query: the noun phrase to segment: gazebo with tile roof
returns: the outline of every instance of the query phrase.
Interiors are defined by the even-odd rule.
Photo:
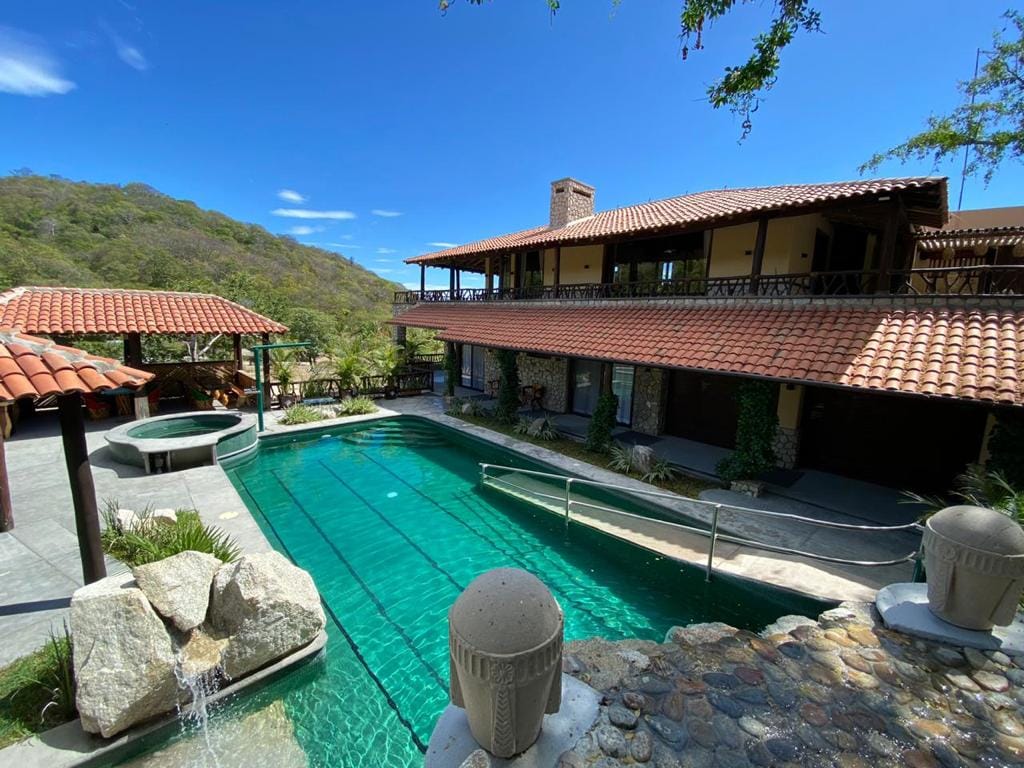
[[[13,288],[0,294],[0,328],[15,328],[25,333],[50,335],[59,338],[71,338],[95,335],[123,336],[124,342],[124,363],[135,368],[145,367],[142,357],[142,335],[161,335],[223,334],[231,336],[233,343],[233,377],[242,367],[242,335],[259,336],[264,344],[269,343],[270,335],[288,332],[286,326],[225,298],[210,294],[131,289],[49,287],[31,286]]]
[[[85,583],[94,581],[106,575],[101,546],[97,504],[85,436],[82,395],[118,388],[139,389],[154,377],[152,373],[132,368],[111,359],[95,356],[81,350],[56,344],[51,341],[0,327],[0,531],[10,530],[14,525],[4,451],[4,438],[7,422],[7,407],[18,401],[53,397],[57,400],[64,452],[71,489]]]

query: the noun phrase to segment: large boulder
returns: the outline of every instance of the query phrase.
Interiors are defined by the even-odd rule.
[[[178,702],[178,687],[175,675],[175,647],[166,627],[129,573],[110,577],[78,589],[71,599],[70,619],[73,638],[73,663],[77,685],[76,704],[84,731],[110,737],[137,723],[174,708]]]
[[[310,575],[276,552],[246,555],[234,563],[223,565],[214,577],[209,615],[213,628],[228,637],[229,642],[221,657],[226,676],[233,678],[245,674],[308,644],[324,629],[325,619],[318,593]]]
[[[212,581],[223,562],[209,554],[192,551],[185,551],[158,561],[135,567],[132,572],[139,587],[159,614],[173,623],[177,629],[186,632],[202,624],[205,619],[209,603]]]

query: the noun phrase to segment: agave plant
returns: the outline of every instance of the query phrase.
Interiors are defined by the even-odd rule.
[[[633,470],[633,451],[631,446],[616,442],[612,444],[610,451],[610,458],[608,465],[612,470],[628,474]]]

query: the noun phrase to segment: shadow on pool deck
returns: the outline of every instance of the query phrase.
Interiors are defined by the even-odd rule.
[[[67,600],[82,583],[82,571],[70,491],[56,413],[44,412],[23,420],[5,446],[15,524],[14,531],[0,534],[0,578],[4,579],[0,607],[0,666],[40,646],[67,615]],[[219,467],[209,466],[163,475],[145,475],[143,469],[117,464],[108,453],[103,435],[111,427],[125,420],[110,419],[96,422],[86,421],[87,442],[100,511],[107,499],[116,500],[123,506],[139,510],[146,507],[197,508],[205,522],[217,525],[235,537],[245,552],[265,551],[271,548],[227,477]],[[107,558],[108,573],[123,571],[124,565]]]

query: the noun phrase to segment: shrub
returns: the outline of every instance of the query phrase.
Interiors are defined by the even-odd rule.
[[[507,424],[514,424],[518,418],[518,411],[521,405],[520,398],[520,389],[517,362],[517,352],[510,350],[498,349],[495,353],[500,373],[500,379],[497,405],[494,412],[495,418],[500,422]]]
[[[909,501],[926,505],[929,509],[921,516],[923,520],[949,505],[961,503],[993,509],[1024,525],[1024,492],[1007,480],[1001,473],[988,471],[979,465],[970,465],[966,471],[957,477],[956,487],[952,492],[952,499],[933,496],[924,496],[911,492],[903,493]]]
[[[317,408],[299,403],[288,407],[278,423],[285,425],[298,425],[310,423],[318,421],[324,418],[323,414]]]
[[[454,397],[456,380],[459,375],[459,370],[457,357],[454,344],[448,343],[445,347],[445,355],[444,362],[446,395],[450,397]]]
[[[632,471],[633,459],[633,451],[631,446],[620,443],[613,443],[610,448],[610,458],[608,466],[615,471],[628,474]]]
[[[108,501],[104,515],[105,528],[101,535],[101,543],[106,553],[130,566],[135,566],[164,559],[184,551],[195,551],[211,554],[224,562],[232,562],[241,555],[240,549],[231,536],[217,527],[205,525],[195,510],[177,510],[176,521],[151,521],[148,510],[141,513],[137,524],[127,530],[122,530],[116,522],[117,501]]]
[[[371,398],[364,396],[348,398],[343,399],[339,405],[335,407],[335,416],[346,416],[370,414],[377,412],[377,407]]]
[[[513,433],[535,438],[544,441],[550,441],[557,440],[561,435],[554,423],[548,416],[532,418],[520,417],[513,428]]]
[[[599,397],[589,425],[585,444],[587,449],[599,453],[608,454],[612,447],[612,432],[615,426],[615,421],[618,404],[618,398],[614,393],[606,392]]]
[[[759,381],[747,381],[740,385],[737,394],[739,406],[735,451],[728,457],[719,462],[715,470],[726,483],[743,479],[756,479],[776,466],[776,459],[773,446],[778,422],[775,384]]]
[[[668,461],[663,458],[655,458],[649,470],[641,476],[641,480],[648,483],[665,482],[671,480],[675,477],[675,473]]]

